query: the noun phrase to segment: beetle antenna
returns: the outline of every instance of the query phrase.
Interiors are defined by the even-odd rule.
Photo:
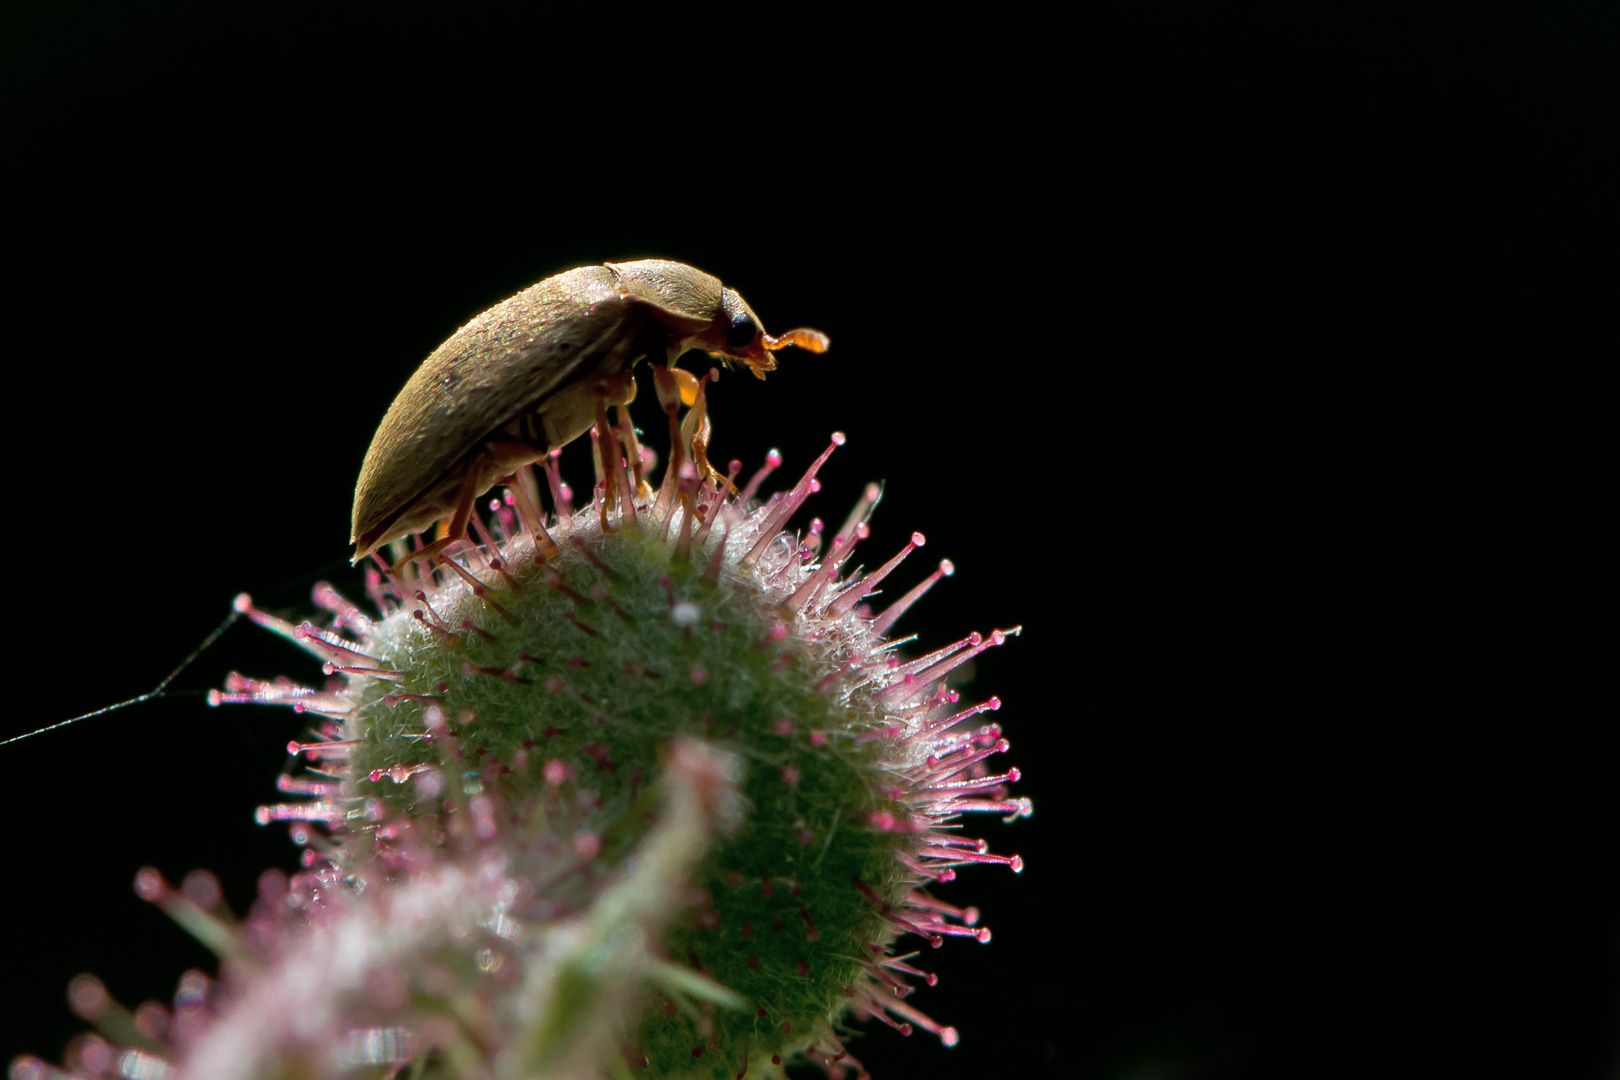
[[[773,337],[768,334],[764,335],[764,347],[770,351],[776,351],[788,346],[794,346],[816,354],[824,353],[830,346],[830,338],[823,332],[807,328],[796,328],[779,337]]]

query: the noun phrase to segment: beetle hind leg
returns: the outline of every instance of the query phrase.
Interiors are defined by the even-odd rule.
[[[455,509],[447,525],[439,538],[406,557],[412,561],[431,561],[452,545],[466,536],[478,494],[479,476],[486,459],[486,455],[480,454],[467,471],[459,493]]]
[[[441,519],[441,533],[435,541],[407,557],[414,561],[431,560],[466,536],[479,494],[486,490],[502,476],[511,474],[515,469],[543,458],[547,451],[520,435],[492,438],[483,444],[482,449],[468,462],[452,513],[448,519]]]

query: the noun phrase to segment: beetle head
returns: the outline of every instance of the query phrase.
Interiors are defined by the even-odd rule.
[[[790,345],[816,353],[824,352],[831,341],[820,331],[803,328],[794,329],[778,338],[766,333],[752,309],[734,289],[724,288],[721,297],[721,315],[710,335],[714,340],[706,341],[705,346],[711,353],[744,363],[759,378],[777,366],[772,353]]]

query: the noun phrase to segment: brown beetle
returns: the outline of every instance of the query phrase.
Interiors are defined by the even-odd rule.
[[[383,544],[450,517],[448,533],[413,557],[429,558],[465,534],[476,498],[501,478],[585,433],[594,422],[600,398],[619,405],[635,396],[631,367],[643,357],[655,364],[670,364],[690,348],[744,364],[759,378],[776,367],[772,353],[790,344],[820,354],[830,342],[820,331],[800,328],[777,338],[766,334],[745,300],[714,277],[685,264],[661,259],[575,268],[546,279],[479,314],[436,349],[414,373],[389,408],[367,451],[356,486],[351,537],[357,561]]]

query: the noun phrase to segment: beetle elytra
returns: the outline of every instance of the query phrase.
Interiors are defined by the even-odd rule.
[[[776,338],[766,334],[746,301],[716,278],[687,265],[664,259],[579,267],[548,278],[479,314],[433,351],[410,378],[385,415],[366,454],[356,487],[351,535],[356,561],[386,543],[450,518],[448,533],[412,556],[428,559],[465,534],[476,498],[504,476],[581,436],[594,423],[600,403],[622,404],[634,397],[633,365],[643,357],[656,365],[669,365],[690,348],[741,363],[760,378],[775,367],[773,352],[790,345],[820,354],[830,342],[822,332],[801,327]]]

